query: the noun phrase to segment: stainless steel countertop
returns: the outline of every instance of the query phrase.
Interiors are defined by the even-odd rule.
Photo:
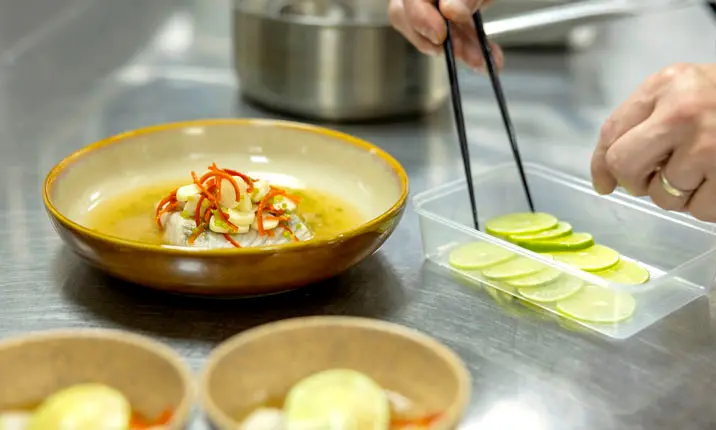
[[[202,300],[155,293],[114,280],[88,267],[64,249],[47,220],[39,193],[45,173],[66,154],[102,137],[143,125],[201,117],[274,116],[242,103],[236,96],[237,84],[230,69],[229,18],[227,0],[135,0],[113,1],[73,0],[0,0],[0,336],[61,327],[116,327],[147,334],[172,344],[198,371],[212,346],[243,329],[276,319],[313,314],[346,314],[391,320],[423,330],[451,346],[467,361],[474,378],[474,396],[463,429],[704,429],[716,427],[716,346],[709,299],[704,297],[633,338],[617,343],[569,331],[464,288],[423,265],[416,214],[410,209],[394,235],[376,255],[340,277],[294,293],[261,300]],[[509,53],[504,82],[525,157],[586,177],[590,151],[602,120],[645,76],[674,61],[713,61],[716,48],[716,26],[705,9],[695,8],[605,25],[594,48],[576,55]],[[410,175],[413,194],[461,176],[461,167],[448,107],[430,118],[391,124],[345,125],[336,127],[377,143],[398,158]],[[481,166],[510,155],[486,78],[463,74],[464,99],[468,128]],[[206,428],[199,415],[191,429]]]

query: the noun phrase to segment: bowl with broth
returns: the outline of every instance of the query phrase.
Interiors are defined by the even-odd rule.
[[[0,430],[50,430],[55,429],[94,430],[104,429],[127,430],[178,430],[186,427],[194,394],[191,373],[177,354],[167,346],[145,337],[117,330],[75,329],[32,333],[5,339],[0,344]]]
[[[352,136],[324,128],[285,121],[242,119],[212,119],[159,125],[120,134],[98,142],[69,155],[49,172],[43,190],[44,202],[52,222],[65,244],[83,259],[114,276],[141,285],[176,292],[205,295],[264,295],[290,290],[337,275],[375,252],[392,233],[403,215],[408,191],[408,176],[396,160],[380,148]]]
[[[205,413],[218,430],[238,430],[341,428],[382,430],[447,430],[457,428],[469,401],[471,384],[469,373],[461,360],[453,351],[427,335],[396,324],[364,318],[333,316],[295,318],[267,324],[239,334],[221,344],[211,353],[200,381],[200,397]]]

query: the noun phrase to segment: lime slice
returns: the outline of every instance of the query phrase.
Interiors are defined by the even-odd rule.
[[[558,324],[563,328],[570,331],[578,333],[584,333],[589,331],[587,329],[574,320],[567,317],[563,315],[559,315],[561,316],[557,320]]]
[[[519,293],[524,297],[535,302],[542,303],[548,303],[566,299],[580,290],[583,285],[583,281],[573,276],[564,275],[559,277],[554,281],[548,284],[536,287],[527,287],[518,289]]]
[[[597,272],[595,274],[609,281],[617,283],[633,285],[643,284],[649,281],[650,277],[649,271],[636,263],[621,259],[618,264],[613,267],[603,271]]]
[[[494,218],[488,221],[485,226],[487,233],[497,236],[508,236],[522,234],[532,234],[554,228],[558,223],[557,218],[552,215],[545,213],[514,213]]]
[[[490,286],[485,286],[485,290],[498,304],[503,305],[512,305],[512,302],[516,300],[516,299],[513,295],[494,287]]]
[[[509,236],[510,241],[520,245],[524,242],[528,242],[536,240],[541,240],[552,239],[569,235],[573,230],[572,225],[566,222],[559,221],[557,225],[553,228],[536,233],[526,234],[520,234]]]
[[[284,404],[285,422],[285,430],[336,429],[351,429],[384,430],[390,427],[390,406],[387,394],[375,381],[360,372],[346,369],[333,369],[314,374],[300,381],[289,391]]]
[[[474,273],[480,273],[478,272],[465,272],[457,270],[450,271],[450,276],[457,282],[464,286],[476,289],[480,289],[483,283],[483,280],[476,277],[470,276]]]
[[[592,235],[588,233],[578,232],[562,237],[545,240],[538,240],[519,243],[519,245],[531,250],[539,252],[561,251],[574,250],[580,250],[585,249],[594,245],[594,240]]]
[[[506,280],[505,283],[517,288],[528,287],[537,287],[551,282],[558,278],[563,273],[559,270],[554,268],[546,268],[530,275]]]
[[[479,269],[503,262],[513,257],[515,254],[497,245],[486,242],[473,242],[456,247],[449,255],[449,264],[453,267],[464,270],[472,270]]]
[[[582,270],[593,272],[605,270],[614,266],[620,261],[620,256],[616,251],[610,248],[597,244],[583,250],[566,252],[557,252],[551,253],[555,260],[563,262],[574,266]]]
[[[28,425],[27,430],[113,430],[129,428],[131,411],[128,401],[120,392],[110,387],[100,384],[89,383],[75,385],[57,392],[47,398],[34,413]]]
[[[494,299],[496,305],[506,314],[521,318],[530,318],[535,316],[534,311],[523,306],[525,303],[520,301],[520,299],[510,294],[491,287],[486,288],[487,293]]]
[[[519,301],[521,306],[528,310],[529,310],[530,315],[539,319],[544,320],[554,320],[556,315],[547,310],[540,305],[532,303],[526,300],[520,299]]]
[[[636,305],[636,301],[630,294],[620,291],[616,291],[593,285],[588,285],[582,289],[579,293],[558,302],[557,307],[558,311],[567,316],[582,321],[598,323],[613,323],[623,321],[631,317],[635,311]]]
[[[489,267],[482,271],[482,275],[489,279],[500,280],[522,277],[534,274],[546,268],[545,264],[541,262],[523,257],[517,257],[500,264]]]

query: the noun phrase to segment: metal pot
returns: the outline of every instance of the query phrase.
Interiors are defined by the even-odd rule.
[[[447,99],[449,91],[445,62],[442,56],[432,57],[421,54],[390,26],[387,16],[387,0],[235,0],[233,15],[234,62],[243,95],[249,99],[274,110],[298,116],[331,121],[365,120],[427,113],[437,110]],[[518,32],[562,25],[573,25],[634,14],[639,11],[631,2],[599,0],[546,8],[536,12],[488,22],[486,32],[495,39]]]

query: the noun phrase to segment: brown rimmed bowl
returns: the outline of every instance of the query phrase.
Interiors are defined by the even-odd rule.
[[[189,419],[191,406],[194,399],[192,375],[180,357],[169,347],[145,337],[117,330],[93,329],[73,329],[31,333],[5,339],[0,342],[0,412],[37,404],[56,391],[78,383],[102,383],[117,389],[127,397],[134,411],[151,418],[158,416],[169,407],[173,410],[173,417],[168,426],[171,430],[185,429]]]
[[[198,295],[260,295],[286,291],[335,276],[373,254],[393,232],[404,211],[408,192],[408,178],[402,166],[391,156],[376,146],[346,134],[315,126],[282,121],[253,119],[214,119],[159,125],[128,132],[99,141],[68,156],[49,172],[43,188],[43,199],[52,222],[62,239],[73,251],[94,266],[116,277],[154,288]],[[253,248],[210,250],[185,249],[144,243],[101,233],[88,227],[88,213],[98,201],[135,189],[140,185],[187,179],[191,170],[202,172],[213,162],[241,171],[277,175],[279,185],[313,188],[339,196],[361,211],[364,222],[337,235],[288,245]]]
[[[457,428],[469,401],[471,384],[469,373],[460,358],[448,348],[425,334],[396,324],[370,319],[350,317],[321,316],[291,319],[263,325],[234,336],[217,347],[211,354],[200,381],[200,393],[202,405],[210,421],[218,430],[234,430],[238,428],[240,417],[265,401],[283,397],[296,382],[313,373],[334,368],[347,368],[363,372],[385,388],[408,398],[422,409],[441,413],[441,418],[430,430],[445,430]]]

